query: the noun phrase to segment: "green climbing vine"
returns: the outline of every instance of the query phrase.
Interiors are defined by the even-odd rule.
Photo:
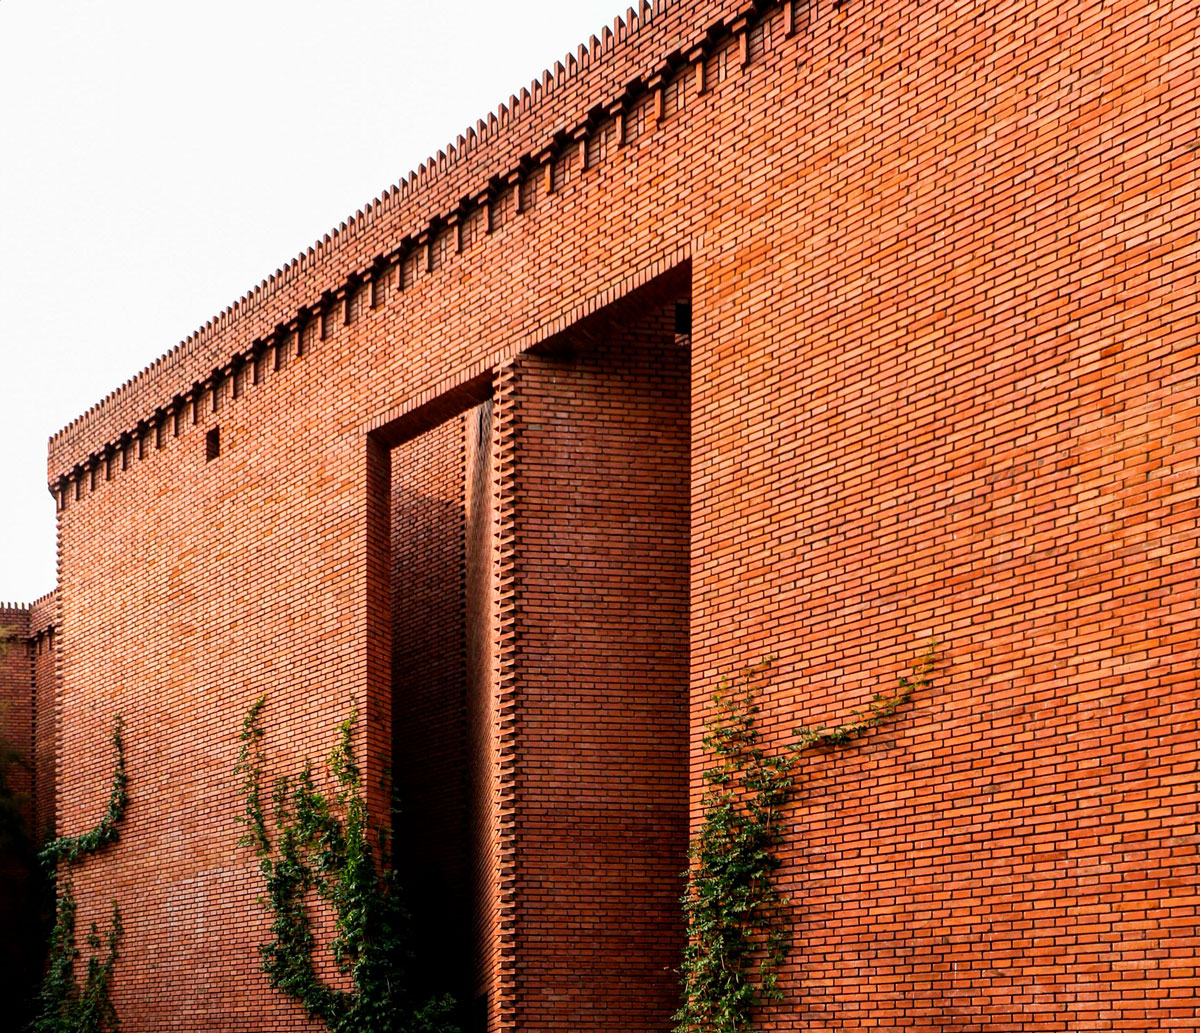
[[[39,995],[41,1011],[30,1027],[31,1033],[97,1033],[104,1030],[115,1031],[119,1029],[119,1021],[109,995],[109,988],[118,954],[118,944],[122,931],[120,912],[114,901],[110,928],[102,945],[96,922],[92,924],[87,940],[94,954],[89,958],[83,985],[79,985],[74,965],[80,955],[75,932],[76,904],[72,884],[68,877],[58,897],[55,924],[50,937],[49,959]],[[102,946],[106,949],[103,959],[98,956]]]
[[[326,762],[336,788],[331,796],[318,790],[310,762],[295,777],[278,779],[272,792],[273,843],[262,798],[264,764],[262,715],[266,697],[259,697],[244,719],[237,768],[245,800],[243,845],[254,849],[266,887],[265,903],[271,913],[271,941],[261,947],[263,967],[272,985],[296,1000],[335,1033],[456,1033],[450,1017],[454,1001],[446,997],[419,1002],[406,977],[410,955],[403,940],[407,917],[400,900],[400,891],[381,839],[379,864],[370,841],[367,809],[362,794],[362,777],[352,750],[353,715],[339,726],[339,741]],[[339,990],[321,981],[315,960],[316,940],[306,898],[311,890],[330,905],[336,917],[336,933],[329,948],[338,970],[351,978],[353,990]]]
[[[123,720],[118,716],[111,739],[117,757],[106,811],[100,822],[87,832],[73,837],[59,837],[48,844],[39,852],[39,860],[48,867],[52,867],[62,860],[70,863],[97,851],[106,845],[117,841],[119,837],[118,825],[124,815],[128,801],[123,738]]]
[[[30,1026],[31,1033],[98,1033],[119,1030],[119,1021],[109,994],[122,928],[121,915],[114,900],[110,928],[102,941],[97,925],[93,921],[86,941],[92,951],[81,986],[74,966],[81,953],[76,940],[76,902],[70,865],[119,839],[119,827],[128,803],[122,719],[118,716],[111,739],[115,754],[115,768],[105,815],[90,831],[75,837],[61,837],[48,844],[37,856],[57,885],[55,923],[50,938],[48,962],[38,995],[39,1013]]]
[[[764,1001],[782,999],[777,977],[790,949],[790,924],[773,877],[781,862],[777,853],[784,836],[783,815],[795,787],[795,768],[802,754],[815,748],[845,746],[890,719],[915,691],[928,686],[935,658],[932,645],[890,694],[877,694],[851,723],[797,728],[792,741],[774,752],[763,746],[755,721],[760,710],[756,700],[767,679],[769,661],[746,671],[734,687],[722,681],[701,743],[713,762],[703,774],[702,823],[690,846],[686,890],[682,901],[688,936],[681,969],[683,1004],[675,1016],[675,1033],[747,1033],[754,1029],[754,1010]]]

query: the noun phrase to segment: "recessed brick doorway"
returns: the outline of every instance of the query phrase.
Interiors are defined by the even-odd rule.
[[[464,393],[450,418],[392,439],[390,468],[393,769],[397,796],[396,855],[413,916],[418,986],[451,991],[463,1004],[463,1029],[666,1031],[677,1002],[677,967],[683,932],[678,908],[687,831],[687,757],[690,440],[690,300],[687,270],[676,270],[497,369],[487,389]]]

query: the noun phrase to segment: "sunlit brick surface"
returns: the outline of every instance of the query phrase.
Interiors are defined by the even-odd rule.
[[[1078,1030],[1195,1029],[1197,973],[1197,369],[1197,16],[1192,2],[797,2],[787,6],[699,0],[666,4],[596,44],[52,440],[48,474],[60,501],[58,829],[76,833],[96,821],[107,797],[112,718],[126,716],[131,801],[121,840],[78,871],[81,920],[103,917],[115,896],[127,922],[113,993],[126,1030],[310,1029],[302,1013],[266,987],[256,951],[266,932],[253,859],[238,845],[237,733],[244,710],[263,691],[272,775],[326,755],[338,720],[356,708],[369,784],[378,785],[391,750],[395,454],[457,419],[464,503],[460,681],[470,765],[460,824],[471,847],[472,963],[492,1030],[667,1028],[664,975],[617,994],[609,980],[626,958],[670,936],[623,945],[601,911],[527,939],[545,895],[604,901],[612,883],[584,890],[586,849],[546,849],[556,827],[523,810],[577,747],[537,733],[545,713],[570,727],[570,699],[600,647],[639,648],[625,614],[591,640],[605,612],[587,593],[606,575],[579,561],[562,590],[538,572],[579,525],[570,509],[600,492],[588,477],[606,457],[588,428],[610,418],[617,436],[665,410],[643,391],[594,371],[595,388],[532,427],[530,405],[573,397],[553,364],[567,341],[603,347],[598,327],[624,304],[690,290],[690,591],[652,609],[688,605],[692,825],[699,793],[701,716],[718,677],[770,654],[779,658],[764,717],[773,742],[798,723],[835,718],[893,680],[931,636],[940,640],[935,684],[861,747],[805,765],[781,870],[796,940],[767,1029]],[[612,730],[612,777],[630,762],[625,728]],[[575,945],[579,977],[563,992],[559,964]],[[610,734],[584,707],[575,734]],[[219,424],[221,456],[205,462],[205,432]],[[629,656],[624,684],[648,691]],[[545,473],[542,503],[527,491]]]

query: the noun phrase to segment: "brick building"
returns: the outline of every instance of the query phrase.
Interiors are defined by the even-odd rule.
[[[668,1030],[678,993],[680,871],[699,796],[701,720],[718,679],[766,656],[777,657],[763,727],[778,742],[797,724],[836,718],[894,680],[931,635],[940,641],[937,677],[892,723],[841,758],[806,765],[780,878],[791,901],[795,946],[763,1026],[784,1030],[1177,1030],[1198,1025],[1197,542],[1199,18],[1191,1],[672,0],[630,12],[51,440],[48,478],[58,502],[59,586],[52,600],[2,614],[24,643],[2,675],[12,733],[36,759],[31,806],[64,833],[89,828],[107,800],[111,720],[125,716],[131,801],[120,842],[76,873],[81,920],[102,919],[115,897],[127,924],[113,995],[126,1030],[311,1029],[300,1010],[266,986],[256,948],[267,937],[255,861],[238,843],[237,733],[245,710],[262,692],[272,776],[327,753],[337,723],[354,709],[369,784],[395,777],[400,868],[413,899],[424,978],[455,989],[479,1030]]]

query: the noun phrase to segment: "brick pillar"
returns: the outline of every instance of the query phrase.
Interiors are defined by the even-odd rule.
[[[511,424],[515,449],[513,534],[515,551],[513,860],[504,875],[515,887],[515,1027],[525,1033],[560,1031],[664,1031],[677,1004],[677,968],[683,935],[678,901],[686,841],[688,631],[689,357],[675,336],[673,299],[661,299],[647,310],[614,312],[611,322],[553,354],[526,354],[517,361]]]
[[[495,369],[491,456],[492,454],[492,688],[495,710],[495,862],[494,866],[495,896],[494,1001],[488,1001],[487,1032],[514,1033],[518,1023],[517,930],[517,721],[518,687],[516,671],[515,491],[517,363],[510,361]]]

